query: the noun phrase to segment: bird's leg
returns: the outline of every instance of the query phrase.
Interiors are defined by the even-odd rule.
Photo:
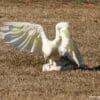
[[[89,67],[81,62],[83,61],[79,61],[76,56],[74,52],[73,53],[73,57],[75,61],[79,68],[83,69],[87,69]]]
[[[51,63],[50,62],[50,61],[49,59],[49,63],[48,62],[47,64],[47,59],[48,60],[46,56],[44,54],[44,58],[47,65],[48,64]],[[44,63],[44,65],[45,65],[45,64]]]
[[[80,64],[79,61],[76,56],[75,52],[74,51],[72,52],[73,58],[78,66],[79,68]]]
[[[53,60],[51,59],[48,60],[50,61],[46,64],[50,65],[53,65]],[[45,63],[47,60],[46,58]]]
[[[47,62],[47,57],[44,55],[45,62]]]
[[[53,60],[51,59],[49,59],[49,64],[52,65],[53,65]]]

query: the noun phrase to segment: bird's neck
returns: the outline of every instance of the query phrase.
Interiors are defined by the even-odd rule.
[[[57,47],[55,46],[59,45],[61,39],[59,33],[60,32],[56,30],[56,32],[55,39],[51,41],[53,47]]]
[[[60,33],[57,29],[56,32],[55,39],[53,40],[58,41],[60,40]]]
[[[43,43],[46,41],[48,41],[48,39],[45,33],[43,32],[41,32],[41,38]]]
[[[56,30],[56,32],[55,39],[53,40],[49,40],[47,36],[45,36],[47,35],[43,33],[45,32],[41,32],[41,36],[43,44],[44,43],[51,43],[53,47],[54,47],[59,44],[59,43],[61,39],[60,35],[58,34],[60,34],[59,31]]]
[[[68,39],[69,40],[71,36],[70,35],[69,31],[65,31],[61,32],[62,41]]]

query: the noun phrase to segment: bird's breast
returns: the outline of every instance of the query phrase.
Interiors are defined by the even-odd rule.
[[[68,53],[68,49],[69,41],[68,39],[63,39],[61,43],[58,48],[59,54],[60,56],[64,56],[67,51]]]

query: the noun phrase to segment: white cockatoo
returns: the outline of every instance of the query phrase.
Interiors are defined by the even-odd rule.
[[[68,22],[61,22],[57,24],[55,28],[56,28],[56,35],[54,40],[49,40],[47,37],[47,36],[44,31],[42,26],[38,24],[25,22],[4,22],[2,27],[0,27],[0,36],[7,41],[5,42],[11,44],[15,47],[20,49],[21,50],[25,50],[30,52],[37,53],[41,55],[43,55],[45,60],[49,59],[49,63],[43,65],[42,71],[48,71],[57,70],[55,71],[61,70],[62,66],[58,66],[55,61],[55,59],[61,56],[67,56],[70,60],[74,61],[79,67],[82,63],[82,61],[81,56],[74,42],[68,29],[69,25]]]

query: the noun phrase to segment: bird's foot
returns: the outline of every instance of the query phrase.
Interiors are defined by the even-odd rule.
[[[56,64],[49,65],[51,64],[44,64],[42,68],[43,73],[45,71],[60,71],[62,67],[61,66],[57,66]]]

